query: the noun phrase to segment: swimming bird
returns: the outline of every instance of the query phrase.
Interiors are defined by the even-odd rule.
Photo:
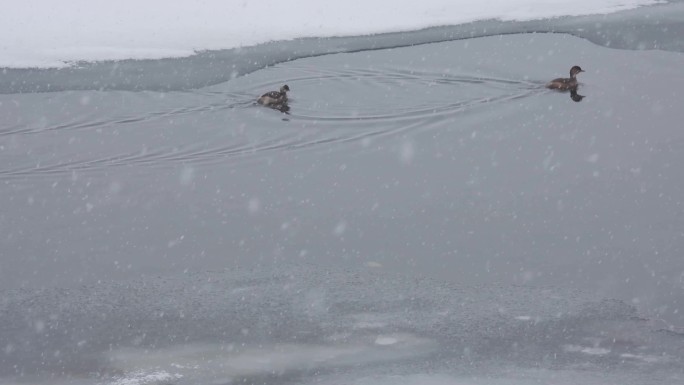
[[[570,70],[570,78],[557,78],[552,80],[546,84],[546,88],[553,89],[564,90],[568,90],[577,89],[578,83],[576,77],[577,74],[581,72],[586,72],[578,66],[573,66]]]
[[[271,107],[276,108],[286,105],[288,100],[287,93],[290,89],[288,85],[283,85],[280,89],[280,91],[275,91],[267,92],[257,99],[257,103],[262,105]]]

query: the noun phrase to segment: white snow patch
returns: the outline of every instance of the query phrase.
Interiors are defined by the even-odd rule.
[[[564,345],[563,348],[564,352],[581,353],[591,355],[604,355],[608,354],[612,351],[604,348],[594,347],[585,347],[577,345]]]
[[[191,378],[195,378],[202,373],[211,373],[219,378],[231,379],[236,377],[288,372],[318,368],[352,366],[377,362],[399,361],[432,353],[436,347],[434,341],[409,334],[385,336],[384,346],[366,338],[350,338],[355,340],[349,343],[313,344],[261,344],[257,346],[241,346],[236,350],[220,344],[199,344],[181,345],[160,350],[138,349],[129,348],[112,351],[109,355],[109,362],[112,368],[140,375],[124,377],[140,382],[117,382],[116,385],[146,384],[143,380],[152,373],[167,374],[163,369],[167,368]],[[397,347],[388,347],[395,339]]]
[[[176,374],[171,374],[165,371],[161,370],[150,372],[148,373],[142,370],[130,373],[120,378],[108,383],[110,385],[148,385],[165,383],[182,378],[182,375]]]
[[[130,59],[153,59],[189,56],[198,51],[234,48],[302,37],[348,36],[407,31],[436,26],[460,24],[484,19],[525,20],[592,14],[604,14],[662,2],[657,0],[560,0],[550,1],[528,0],[429,0],[397,3],[391,0],[369,0],[354,3],[311,0],[299,0],[294,8],[291,3],[274,0],[250,1],[224,0],[181,1],[149,0],[71,0],[64,2],[49,0],[23,0],[3,3],[0,19],[2,30],[0,34],[0,67],[65,67],[75,62]],[[392,17],[387,17],[387,9],[392,9]]]
[[[186,366],[174,363],[173,363],[169,366],[180,369],[184,369],[189,368]],[[197,369],[198,367],[199,366],[195,366],[191,368]]]
[[[642,355],[626,353],[624,353],[619,356],[623,358],[638,360],[649,363],[654,363],[666,361],[666,358],[652,355]]]

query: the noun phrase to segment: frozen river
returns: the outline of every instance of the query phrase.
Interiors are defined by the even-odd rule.
[[[351,383],[358,384],[684,384],[684,213],[683,48],[684,8],[676,3],[614,14],[531,22],[483,23],[367,38],[305,39],[236,50],[208,52],[189,58],[85,64],[65,69],[5,69],[0,76],[0,314],[0,383],[103,384]],[[292,89],[289,114],[254,105],[255,97],[286,83]],[[547,80],[564,75],[575,64],[581,65],[579,99],[543,88]]]

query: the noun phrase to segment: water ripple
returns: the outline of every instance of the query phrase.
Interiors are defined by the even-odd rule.
[[[51,98],[33,98],[43,113],[40,119],[32,118],[25,110],[15,109],[7,102],[3,108],[18,116],[5,127],[0,127],[4,151],[11,155],[0,171],[0,178],[54,175],[71,172],[96,172],[116,167],[137,166],[165,168],[189,164],[209,164],[294,151],[306,151],[376,138],[389,138],[395,135],[436,129],[464,114],[474,113],[544,92],[539,83],[497,76],[445,70],[403,68],[384,65],[354,64],[354,56],[367,57],[360,53],[339,58],[323,57],[282,64],[223,84],[189,92],[158,93],[84,92],[53,93]],[[290,111],[285,115],[254,104],[255,96],[286,83],[292,88]],[[73,142],[75,137],[82,147],[59,147],[58,143]],[[114,101],[123,98],[133,99],[128,104],[113,108]],[[89,104],[73,111],[79,100],[89,100]],[[20,152],[29,147],[29,153]]]

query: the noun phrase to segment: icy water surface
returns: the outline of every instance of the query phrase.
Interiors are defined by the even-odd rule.
[[[0,95],[0,174],[2,254],[0,273],[0,380],[11,383],[196,384],[249,383],[564,384],[670,384],[682,382],[682,300],[684,296],[684,185],[681,168],[684,158],[682,53],[659,51],[629,51],[600,47],[580,38],[557,34],[519,34],[307,58],[279,64],[209,87],[185,91],[88,90]],[[582,65],[580,100],[542,87],[549,79],[565,75],[572,64]],[[292,88],[289,114],[254,105],[255,96],[286,83]],[[294,263],[313,263],[321,268],[279,268]],[[375,269],[377,273],[359,278],[357,269]],[[203,271],[227,269],[214,276]]]
[[[5,252],[14,256],[1,269],[3,288],[63,285],[166,271],[200,270],[253,263],[271,264],[298,259],[347,266],[378,264],[390,269],[425,274],[457,282],[559,283],[598,290],[606,296],[647,303],[649,308],[676,319],[682,295],[684,213],[681,204],[682,118],[679,68],[683,54],[654,51],[641,52],[606,49],[567,35],[538,34],[483,38],[397,49],[324,56],[274,66],[217,86],[185,92],[76,91],[2,96],[2,193],[6,203],[2,219]],[[566,94],[543,89],[544,81],[566,73],[570,63],[584,66],[579,93],[587,97],[577,104]],[[253,105],[254,96],[285,83],[292,87],[289,115]]]
[[[121,284],[107,283],[64,290],[14,291],[0,303],[0,331],[5,345],[0,360],[0,379],[9,384],[309,384],[388,384],[577,384],[675,384],[684,380],[682,349],[684,335],[663,330],[655,323],[638,317],[634,309],[621,301],[593,300],[587,294],[575,290],[513,286],[456,286],[426,279],[358,271],[328,270],[301,265],[153,278]]]

